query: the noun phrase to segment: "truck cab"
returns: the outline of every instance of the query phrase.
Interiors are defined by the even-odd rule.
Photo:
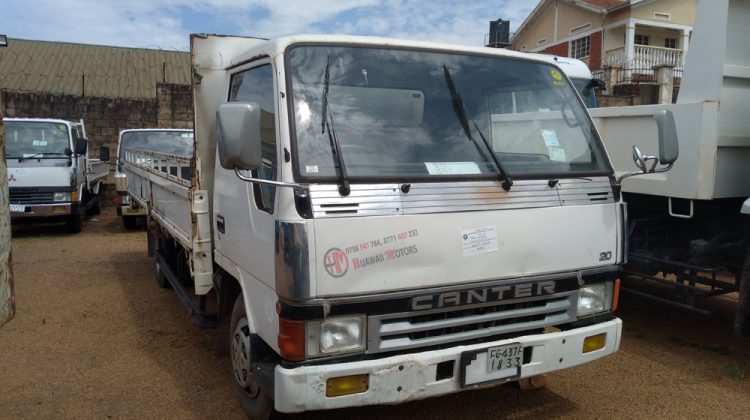
[[[244,408],[252,418],[265,416],[271,408],[288,412],[402,402],[517,380],[586,363],[618,351],[622,324],[616,315],[620,266],[624,259],[625,213],[618,183],[596,129],[568,76],[556,65],[526,53],[382,38],[302,35],[269,40],[227,36],[192,35],[196,132],[192,179],[177,178],[170,171],[188,163],[184,159],[144,150],[130,150],[126,165],[130,193],[149,203],[149,249],[155,256],[158,284],[172,286],[199,325],[227,328],[233,380]],[[216,313],[206,310],[209,295],[217,297]]]
[[[57,119],[5,118],[4,123],[6,138],[6,160],[8,168],[11,220],[15,222],[43,222],[66,221],[71,231],[77,232],[81,230],[84,216],[88,210],[97,215],[101,208],[101,187],[108,172],[108,163],[88,158],[88,143],[83,123]],[[108,159],[108,149],[102,148],[100,157]]]

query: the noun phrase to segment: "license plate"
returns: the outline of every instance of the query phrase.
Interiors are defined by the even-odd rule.
[[[26,207],[25,205],[17,204],[10,204],[10,211],[14,213],[25,213],[26,209]]]
[[[461,356],[461,381],[462,387],[468,388],[510,381],[520,377],[523,360],[523,347],[521,343],[510,343],[510,344],[488,348],[463,352]]]
[[[488,349],[487,353],[488,361],[487,371],[492,372],[514,368],[521,366],[523,358],[523,347],[519,342],[507,345],[501,346]]]

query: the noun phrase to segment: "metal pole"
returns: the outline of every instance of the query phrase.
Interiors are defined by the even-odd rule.
[[[13,291],[13,283],[11,249],[11,236],[9,202],[8,179],[5,156],[5,143],[4,130],[2,122],[3,110],[2,93],[0,90],[0,327],[7,322],[14,316],[15,310],[15,303]]]

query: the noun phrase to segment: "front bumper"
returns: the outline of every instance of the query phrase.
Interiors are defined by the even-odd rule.
[[[74,206],[68,202],[62,202],[58,203],[41,204],[25,205],[23,207],[23,211],[17,211],[11,210],[11,219],[38,218],[65,216],[73,214],[74,210]]]
[[[379,359],[346,363],[299,367],[288,370],[278,365],[275,370],[274,393],[276,411],[287,413],[379,404],[392,404],[452,393],[466,389],[461,382],[461,355],[465,352],[499,346],[512,343],[521,343],[524,348],[532,347],[531,359],[520,367],[520,379],[571,367],[592,361],[616,352],[619,348],[622,326],[619,317],[605,322],[561,332],[531,335],[485,343],[417,353],[400,355]],[[362,393],[330,398],[326,396],[326,380],[330,378],[360,374],[369,374],[368,390]],[[584,338],[606,333],[606,342],[603,348],[587,353],[582,353]],[[453,378],[436,380],[438,362],[454,361]],[[483,352],[476,357],[484,363]]]
[[[146,216],[145,208],[134,208],[129,205],[119,205],[116,210],[118,216],[126,217],[137,216]]]

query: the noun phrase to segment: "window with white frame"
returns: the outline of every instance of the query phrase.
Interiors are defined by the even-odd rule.
[[[674,38],[665,38],[664,43],[664,47],[667,48],[675,49],[676,47],[676,39]]]
[[[579,59],[590,56],[590,36],[580,38],[571,41],[571,46],[570,50],[571,52],[570,56]]]
[[[646,35],[635,34],[634,39],[634,44],[639,45],[649,45],[649,37],[650,36]]]

